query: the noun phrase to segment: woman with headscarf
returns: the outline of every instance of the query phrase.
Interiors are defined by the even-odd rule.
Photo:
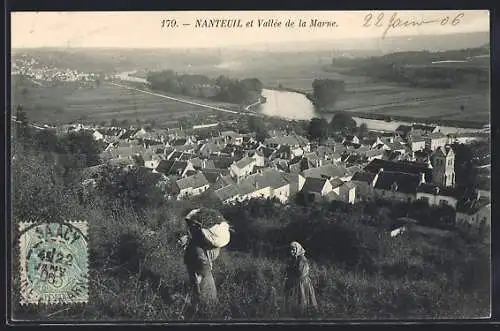
[[[291,257],[286,269],[285,280],[285,303],[288,310],[294,310],[297,308],[302,312],[311,307],[317,308],[317,303],[315,293],[309,274],[309,264],[305,255],[305,250],[299,243],[294,241],[290,245],[290,249]]]

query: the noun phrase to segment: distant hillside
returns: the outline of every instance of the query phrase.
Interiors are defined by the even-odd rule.
[[[404,52],[411,51],[419,51],[426,50],[431,52],[435,52],[451,50],[475,48],[483,47],[485,45],[489,45],[490,37],[489,32],[475,32],[473,33],[437,35],[422,35],[407,37],[387,37],[382,40],[376,40],[369,42],[368,41],[361,43],[368,47],[380,48],[382,53]]]
[[[489,48],[486,44],[480,47],[433,52],[431,51],[411,51],[397,52],[384,55],[360,59],[351,59],[333,58],[331,66],[327,70],[335,71],[339,68],[346,70],[353,75],[367,76],[373,79],[404,84],[412,86],[441,88],[464,87],[471,89],[487,89],[489,85],[489,71],[490,65]]]
[[[243,47],[239,47],[256,51],[277,52],[300,52],[328,50],[334,52],[351,52],[355,55],[373,55],[407,51],[420,51],[424,50],[433,51],[442,51],[466,48],[489,47],[490,36],[489,32],[473,32],[469,33],[438,35],[393,36],[388,36],[384,39],[378,38],[341,39],[328,41],[322,40],[317,40],[298,42],[292,42],[268,44],[255,44]]]
[[[18,56],[28,55],[36,59],[41,63],[63,69],[67,68],[87,72],[100,72],[111,73],[115,72],[135,70],[139,68],[157,69],[167,67],[174,68],[195,65],[219,64],[221,60],[215,51],[209,52],[198,52],[187,50],[147,49],[127,49],[77,48],[39,48],[35,49],[17,49],[12,51],[12,60],[15,60]]]

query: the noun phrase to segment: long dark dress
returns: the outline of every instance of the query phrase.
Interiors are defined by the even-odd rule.
[[[184,256],[184,260],[188,273],[191,290],[191,313],[195,313],[198,309],[200,305],[205,306],[209,306],[213,304],[217,301],[217,292],[214,279],[212,273],[212,262],[218,255],[220,251],[219,249],[212,249],[208,247],[202,237],[201,230],[197,229],[191,229],[191,233],[192,237],[186,249]]]
[[[298,310],[303,312],[308,308],[312,307],[317,308],[317,302],[314,289],[309,275],[309,265],[307,259],[304,255],[298,256],[300,257],[290,259],[286,270],[285,293],[285,305],[289,311],[293,311]]]

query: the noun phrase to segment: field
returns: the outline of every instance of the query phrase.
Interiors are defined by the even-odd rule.
[[[201,114],[205,117],[216,114],[216,112],[206,108],[182,103],[112,85],[108,83],[104,83],[99,86],[83,86],[75,84],[67,84],[55,86],[39,86],[25,81],[16,85],[13,81],[12,92],[12,104],[14,108],[21,103],[32,121],[46,123],[66,123],[81,119],[98,123],[104,121],[108,122],[112,119],[134,121],[138,118],[142,121],[155,120],[155,124],[176,121],[187,117],[191,118]]]
[[[489,97],[485,95],[467,93],[463,91],[414,88],[407,88],[395,86],[384,86],[385,90],[380,90],[381,86],[373,87],[373,91],[368,87],[361,90],[353,89],[349,91],[339,99],[335,107],[339,110],[347,110],[353,112],[366,112],[383,115],[400,116],[438,120],[440,119],[489,123]]]
[[[323,79],[327,78],[343,80],[346,84],[346,91],[340,95],[333,110],[344,110],[356,113],[369,113],[373,114],[433,119],[437,120],[442,119],[472,122],[490,123],[489,91],[480,92],[463,89],[448,89],[409,87],[391,83],[374,81],[366,77],[346,75],[342,74],[342,67],[335,71],[324,71],[324,64],[312,64],[300,66],[282,64],[271,68],[266,67],[266,71],[260,70],[256,67],[236,70],[233,74],[243,77],[253,75],[261,80],[265,86],[274,88],[283,87],[307,93],[312,92],[312,82],[316,79]]]

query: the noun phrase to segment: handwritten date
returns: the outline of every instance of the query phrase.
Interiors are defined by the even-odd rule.
[[[364,20],[363,27],[372,28],[383,28],[382,39],[386,37],[390,30],[398,29],[399,28],[416,27],[424,25],[433,24],[444,26],[448,25],[455,26],[461,23],[461,19],[466,15],[462,12],[452,17],[448,16],[443,16],[439,18],[430,19],[422,18],[418,19],[414,18],[403,19],[399,17],[397,12],[395,12],[387,19],[384,13],[381,13],[377,15],[373,15],[372,13],[365,15]]]

